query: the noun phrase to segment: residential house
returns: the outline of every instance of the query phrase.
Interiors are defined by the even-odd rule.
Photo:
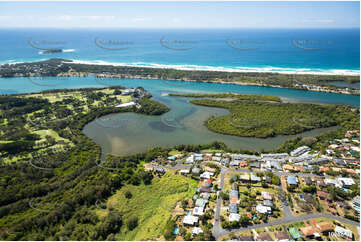
[[[238,241],[254,241],[254,240],[253,236],[240,236],[238,239]]]
[[[194,168],[192,168],[192,173],[195,174],[199,174],[200,173],[200,169],[196,167]]]
[[[168,160],[175,161],[177,158],[177,156],[173,155],[175,156],[170,156],[169,155]]]
[[[211,187],[212,186],[212,182],[211,179],[208,179],[204,181],[204,186],[207,187]]]
[[[238,198],[232,197],[228,200],[230,200],[230,204],[238,204],[239,201]]]
[[[226,166],[227,165],[229,164],[230,160],[229,158],[222,158],[220,162],[221,164]]]
[[[321,172],[325,172],[329,171],[329,168],[327,167],[319,167],[319,171]]]
[[[183,222],[184,225],[190,225],[192,226],[198,223],[198,217],[190,215],[188,215],[184,217]]]
[[[311,150],[312,149],[307,146],[301,146],[303,147],[299,147],[291,152],[291,154],[290,152],[291,156],[299,156]]]
[[[229,221],[231,222],[235,221],[239,221],[240,219],[240,215],[237,213],[230,213],[229,217]]]
[[[198,198],[196,201],[195,205],[196,207],[200,207],[204,209],[208,201],[201,198]]]
[[[239,154],[233,154],[231,155],[232,159],[242,160],[257,161],[261,160],[261,157],[253,155]]]
[[[202,216],[204,213],[204,208],[202,207],[195,207],[193,210],[193,215],[198,216]]]
[[[239,164],[240,167],[247,167],[248,166],[248,162],[246,161],[241,161]]]
[[[204,199],[205,200],[209,200],[210,196],[210,193],[204,192],[203,191],[200,195],[200,197]]]
[[[157,167],[159,168],[156,168],[156,172],[162,174],[163,174],[167,171],[163,168],[161,167]]]
[[[203,157],[199,156],[194,156],[194,160],[195,162],[199,162],[203,161]]]
[[[273,241],[272,237],[266,232],[264,233],[263,233],[257,236],[256,241]]]
[[[309,186],[313,184],[313,183],[310,177],[304,177],[303,179],[307,186]]]
[[[302,197],[305,202],[306,200],[306,202],[311,204],[312,202],[313,204],[314,200],[312,196],[313,195],[311,195],[307,193],[302,193]]]
[[[298,184],[298,178],[295,176],[288,176],[287,178],[287,182],[289,186],[297,186]]]
[[[203,231],[200,227],[194,227],[192,231],[193,236],[194,235],[197,235],[204,232]]]
[[[272,184],[272,177],[270,176],[266,176],[264,179],[264,181],[268,184]]]
[[[232,213],[238,213],[238,209],[236,204],[229,204],[229,212]]]
[[[290,238],[287,232],[283,231],[278,231],[275,235],[277,241],[286,241],[290,240]]]
[[[324,181],[325,180],[320,179],[318,180],[317,181],[317,185],[321,188],[327,187],[326,186],[326,185]]]
[[[304,237],[311,238],[316,237],[320,237],[320,236],[312,226],[308,226],[300,228],[301,233]]]
[[[276,153],[272,154],[261,154],[261,157],[264,159],[287,159],[289,158],[289,154],[287,153]]]
[[[211,192],[211,188],[210,187],[202,186],[201,188],[200,186],[199,192],[204,193],[210,193]]]
[[[330,194],[327,193],[323,191],[317,191],[317,195],[321,200],[325,200],[330,201],[332,200]]]
[[[263,199],[266,200],[272,200],[272,195],[268,192],[262,191],[261,194]]]
[[[333,161],[338,165],[341,166],[346,166],[347,165],[346,161],[345,161],[342,159],[335,158]]]
[[[302,237],[299,231],[296,227],[292,227],[288,229],[289,232],[294,240],[296,240]]]
[[[215,173],[216,172],[216,168],[212,168],[208,166],[207,166],[203,169],[206,171],[211,173]],[[212,175],[213,177],[213,174]]]
[[[270,167],[273,169],[275,169],[279,171],[283,171],[282,170],[281,162],[276,160],[272,160],[274,161],[270,161]]]
[[[230,166],[236,167],[234,166],[239,166],[240,162],[239,160],[234,160],[230,162]]]
[[[355,196],[357,197],[354,197],[351,203],[351,207],[352,207],[354,211],[356,216],[359,217],[360,217],[360,196]]]
[[[251,182],[256,183],[261,182],[261,178],[256,175],[252,173],[251,172],[250,178]]]
[[[190,170],[188,169],[182,169],[181,171],[180,169],[180,174],[185,175],[185,174],[189,174],[190,172]]]
[[[270,200],[264,200],[263,203],[263,205],[269,207],[273,207],[274,205],[272,201]]]
[[[316,158],[318,159],[313,159],[307,163],[310,165],[318,165],[327,163],[330,161],[326,158]]]
[[[305,168],[301,166],[294,166],[294,171],[300,172],[304,172],[305,170]]]
[[[291,157],[290,156],[289,161],[292,163],[306,163],[310,162],[313,158],[313,156],[311,155],[301,155],[303,156]]]
[[[257,162],[253,162],[248,165],[252,168],[258,168],[258,170],[261,166],[261,162],[255,161]]]
[[[212,159],[213,161],[220,162],[222,158],[218,156],[213,156]]]
[[[185,162],[183,163],[188,164],[193,164],[194,162],[194,155],[190,155],[192,156],[187,157]]]
[[[336,186],[337,182],[335,179],[324,179],[324,181],[327,187],[328,186]]]
[[[333,224],[332,224],[329,222],[319,222],[321,223],[317,223],[316,226],[322,234],[323,233],[327,233],[333,231],[334,231],[334,227]]]
[[[250,177],[249,173],[245,173],[241,175],[240,176],[240,180],[244,183],[246,183],[250,181]]]
[[[341,186],[343,188],[351,188],[349,187],[355,184],[355,181],[351,178],[338,178],[336,179],[340,187]]]
[[[237,190],[231,190],[229,194],[230,198],[237,198],[237,200],[239,195]]]
[[[335,230],[335,234],[339,237],[340,237],[350,240],[353,238],[353,232],[351,230],[347,229],[344,228],[336,225]]]
[[[265,206],[261,204],[258,204],[256,207],[256,211],[261,214],[271,214],[272,210],[272,208],[268,206]]]
[[[206,171],[207,172],[202,173],[200,176],[201,179],[210,179],[212,175],[213,177],[214,173]]]
[[[283,166],[284,171],[292,171],[294,169],[292,165],[287,164]]]

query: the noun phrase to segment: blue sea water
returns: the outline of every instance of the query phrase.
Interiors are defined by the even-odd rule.
[[[359,74],[360,68],[360,34],[359,29],[240,29],[195,30],[185,29],[174,30],[110,29],[106,30],[82,29],[1,29],[0,48],[0,63],[9,63],[42,60],[52,58],[61,58],[103,63],[116,63],[120,65],[161,67],[169,67],[183,69],[195,69],[241,71],[251,71],[299,73]],[[61,48],[67,52],[49,54],[42,54],[43,50]]]

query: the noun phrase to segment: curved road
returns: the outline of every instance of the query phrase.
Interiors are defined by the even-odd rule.
[[[239,232],[253,229],[266,227],[270,226],[286,224],[301,221],[310,219],[323,217],[332,219],[355,226],[359,226],[361,225],[357,222],[340,217],[328,214],[322,213],[316,213],[299,216],[294,216],[286,200],[282,205],[284,213],[284,218],[266,223],[263,223],[241,228],[228,230],[221,228],[219,219],[220,215],[221,206],[222,200],[220,196],[218,196],[216,208],[215,221],[213,228],[213,235],[218,241],[218,237],[226,235],[230,233]],[[251,173],[261,173],[261,171],[252,171],[245,169],[234,169],[226,168],[222,167],[221,170],[220,185],[219,187],[220,191],[223,191],[224,179],[226,173],[232,171],[237,171]],[[303,176],[322,177],[309,173],[299,173],[277,172],[272,172],[278,176],[285,175],[298,175]]]

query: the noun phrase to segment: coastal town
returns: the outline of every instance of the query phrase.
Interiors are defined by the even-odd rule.
[[[221,1],[156,1],[42,0],[20,1],[0,0],[1,37],[0,54],[0,241],[283,241],[361,241],[360,204],[361,200],[360,131],[360,1],[249,1],[243,0]]]
[[[167,173],[175,173],[196,180],[198,185],[192,192],[192,197],[177,202],[172,212],[175,223],[173,234],[176,240],[203,240],[211,235],[218,240],[249,241],[284,241],[307,240],[359,240],[360,195],[359,188],[360,183],[359,136],[359,130],[348,130],[342,139],[329,140],[329,146],[323,151],[313,150],[307,146],[301,146],[289,153],[267,153],[255,155],[228,153],[217,150],[210,150],[202,152],[179,152],[174,149],[166,159],[159,158],[146,165],[146,169],[160,175]]]

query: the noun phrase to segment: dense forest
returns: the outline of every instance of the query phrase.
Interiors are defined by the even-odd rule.
[[[138,110],[134,107],[122,108],[105,108],[93,109],[89,112],[81,112],[85,110],[73,110],[66,120],[60,119],[56,122],[43,122],[39,125],[46,125],[71,141],[74,145],[64,150],[42,154],[42,159],[46,160],[46,168],[40,169],[26,154],[31,153],[34,148],[31,143],[25,146],[23,142],[33,142],[39,138],[30,134],[25,127],[31,124],[23,117],[29,112],[41,110],[49,116],[57,115],[69,100],[52,103],[40,98],[30,98],[23,96],[0,96],[1,121],[1,139],[6,138],[10,142],[1,144],[1,153],[6,154],[12,153],[19,156],[19,161],[12,163],[5,163],[1,160],[0,178],[0,191],[3,195],[0,199],[0,240],[101,240],[110,239],[123,225],[122,215],[115,212],[100,220],[93,212],[96,202],[107,198],[124,184],[149,184],[152,179],[152,174],[144,171],[139,162],[150,161],[159,156],[167,156],[167,149],[154,148],[145,153],[113,158],[103,166],[111,165],[120,168],[114,171],[103,169],[97,166],[100,156],[100,147],[81,133],[84,125],[100,116],[117,112],[134,112],[159,115],[169,110],[166,106],[151,100],[147,97],[140,101],[145,107]],[[95,92],[92,88],[83,91],[87,97],[96,99],[104,94]],[[74,100],[76,106],[78,100]]]
[[[247,97],[247,95],[221,94],[195,94],[189,95],[178,94],[174,96],[203,97],[200,99],[189,100],[193,104],[211,107],[225,108],[231,111],[229,115],[218,117],[212,117],[204,123],[210,130],[219,133],[239,136],[265,138],[280,135],[291,135],[318,128],[322,128],[340,125],[350,120],[358,117],[358,109],[347,106],[339,105],[323,105],[307,103],[289,103],[275,102],[277,98],[253,95]],[[226,97],[231,97],[234,99],[228,100],[222,99]],[[204,99],[204,97],[213,97],[213,99]]]

